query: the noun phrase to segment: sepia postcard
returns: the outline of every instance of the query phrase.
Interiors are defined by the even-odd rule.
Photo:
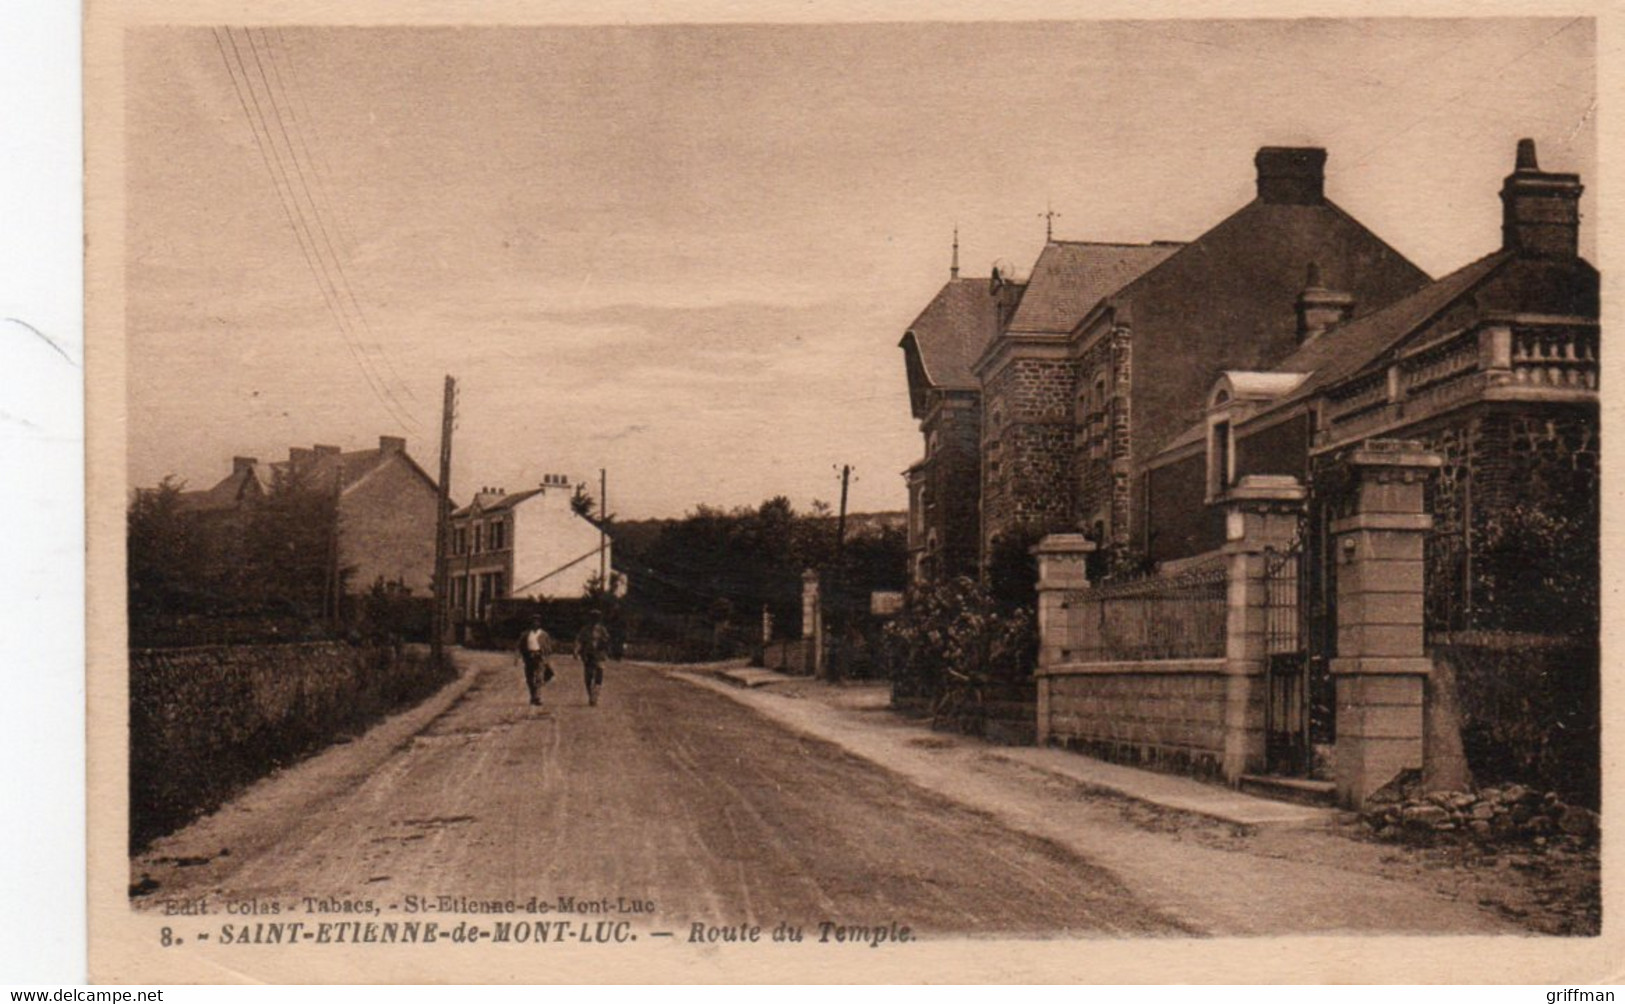
[[[1599,111],[1621,38],[1614,10],[1523,5],[1026,5],[105,3],[86,13],[90,947],[93,979],[122,982],[1128,982],[1606,983],[1620,978],[1614,781],[1603,671],[1607,506],[1601,335],[1617,174]]]

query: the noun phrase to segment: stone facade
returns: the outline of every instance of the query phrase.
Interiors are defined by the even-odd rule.
[[[1098,529],[1101,543],[1120,548],[1129,547],[1134,478],[1131,453],[1132,341],[1127,327],[1113,327],[1105,337],[1096,340],[1080,353],[1076,420],[1079,432],[1074,461],[1076,508],[1078,522],[1092,535]]]
[[[966,487],[980,482],[982,408],[980,396],[972,392],[935,392],[935,401],[922,424],[927,456],[909,472],[911,484],[911,510],[909,542],[915,582],[934,580],[943,576],[974,575],[977,569],[979,510],[977,495]]]
[[[1077,363],[1063,357],[1015,354],[988,379],[984,391],[984,419],[982,434],[982,544],[984,556],[1000,537],[1069,530],[1074,522],[1072,491],[1072,455],[1075,448],[1074,403],[1077,381]]]
[[[378,581],[403,583],[417,595],[426,597],[431,592],[434,567],[434,543],[438,496],[434,485],[404,458],[384,464],[341,494],[339,502],[340,566],[353,569],[350,580],[351,591],[365,591]]]
[[[1483,406],[1408,430],[1406,434],[1443,458],[1443,467],[1430,487],[1427,502],[1435,524],[1426,541],[1428,577],[1428,633],[1502,628],[1506,618],[1490,602],[1497,588],[1496,572],[1485,557],[1494,525],[1517,506],[1573,516],[1596,513],[1600,500],[1599,445],[1596,410],[1584,407]]]

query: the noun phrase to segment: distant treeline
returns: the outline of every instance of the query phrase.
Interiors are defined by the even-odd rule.
[[[836,612],[866,610],[872,590],[902,590],[906,581],[907,541],[901,514],[849,514],[843,547],[837,544],[838,518],[822,503],[802,514],[782,495],[755,506],[729,509],[701,505],[679,519],[614,522],[610,529],[615,547],[615,563],[630,579],[625,604],[641,635],[658,631],[661,624],[705,625],[709,630],[737,631],[745,638],[760,638],[760,616],[765,607],[773,615],[776,635],[794,637],[800,633],[802,574],[810,568],[819,572],[828,607]]]

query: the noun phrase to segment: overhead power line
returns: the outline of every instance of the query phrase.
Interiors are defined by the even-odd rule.
[[[272,107],[286,111],[286,122],[292,124],[291,135],[298,140],[298,151],[288,142],[296,167],[300,166],[300,151],[304,162],[300,178],[345,293],[356,317],[366,331],[369,340],[365,345],[373,349],[407,397],[416,400],[409,384],[405,383],[357,297],[344,265],[345,255],[353,253],[355,245],[353,237],[346,243],[342,216],[334,211],[336,205],[324,175],[311,151],[311,143],[301,122],[310,121],[312,130],[317,129],[279,30],[274,39],[263,27],[259,31],[260,43],[254,50],[258,61],[258,49],[262,47],[271,70],[268,84],[274,83]],[[290,88],[305,111],[303,121],[288,96]],[[328,231],[327,220],[330,216],[339,238],[336,246]],[[253,47],[254,31],[250,28],[247,33]],[[316,183],[313,191],[308,179],[314,179]],[[282,93],[280,102],[275,97],[277,92]],[[281,125],[283,117],[279,112],[278,119]]]
[[[406,409],[367,356],[362,341],[345,311],[342,296],[333,275],[338,266],[330,265],[315,232],[321,227],[320,212],[306,188],[308,215],[295,190],[294,177],[304,175],[274,103],[275,97],[261,64],[256,65],[264,91],[264,102],[254,84],[247,60],[230,28],[213,30],[217,46],[261,158],[308,269],[350,355],[376,399],[399,424],[415,427],[419,425]],[[277,145],[270,118],[276,117],[287,150]],[[264,104],[274,104],[268,118]],[[296,161],[292,172],[285,161]],[[328,253],[333,253],[330,239],[327,243]],[[318,220],[313,228],[311,218]]]

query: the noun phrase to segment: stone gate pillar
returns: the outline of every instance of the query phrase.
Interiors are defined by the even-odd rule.
[[[1423,766],[1425,684],[1431,667],[1424,650],[1424,537],[1433,525],[1424,503],[1425,483],[1442,464],[1440,456],[1411,441],[1371,440],[1345,457],[1352,482],[1350,503],[1331,524],[1337,572],[1337,642],[1331,669],[1335,683],[1337,732],[1335,770],[1338,799],[1343,805],[1355,808],[1402,771]]]
[[[1265,765],[1265,678],[1268,656],[1266,592],[1266,564],[1268,551],[1285,551],[1295,545],[1307,493],[1297,478],[1287,475],[1245,475],[1221,499],[1225,508],[1228,566],[1222,771],[1226,780],[1236,784],[1244,774],[1262,770]]]
[[[1050,678],[1043,672],[1046,668],[1067,661],[1071,651],[1082,639],[1074,636],[1079,626],[1073,624],[1067,615],[1065,591],[1089,588],[1087,561],[1098,545],[1079,534],[1049,534],[1030,550],[1038,562],[1037,628],[1039,645],[1038,672],[1036,676],[1037,706],[1036,743],[1041,746],[1046,745],[1050,732]]]
[[[824,638],[819,575],[816,570],[809,568],[802,574],[802,627],[804,670],[815,678],[822,678],[824,671]]]

